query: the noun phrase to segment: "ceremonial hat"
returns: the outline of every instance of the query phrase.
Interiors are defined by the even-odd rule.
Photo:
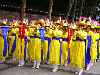
[[[47,23],[46,22],[45,27],[49,27],[51,26]]]
[[[91,25],[91,29],[95,29],[95,26],[93,25]]]
[[[82,26],[86,25],[86,20],[87,19],[83,18],[79,20],[78,26]]]
[[[68,27],[68,25],[69,24],[65,23],[64,22],[63,27]]]
[[[72,27],[72,29],[77,29],[78,28],[76,24],[75,23]]]
[[[37,25],[38,24],[42,25],[46,24],[45,23],[44,19],[40,19],[34,23]]]
[[[90,26],[91,24],[91,23],[87,18],[86,23],[86,25]]]
[[[55,27],[56,26],[62,25],[59,23],[54,23]]]

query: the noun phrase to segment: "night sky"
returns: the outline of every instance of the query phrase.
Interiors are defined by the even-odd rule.
[[[27,6],[30,8],[38,8],[44,10],[48,10],[49,4],[49,0],[27,0]],[[65,4],[66,0],[54,0],[54,4],[53,9],[56,10],[60,10],[60,11],[64,10],[65,6]]]
[[[35,10],[48,12],[49,2],[49,0],[27,0],[27,8],[29,9],[33,9],[35,12]],[[53,11],[54,13],[58,13],[59,12],[63,13],[67,12],[67,11],[69,8],[69,0],[54,0]],[[10,6],[12,6],[12,8],[15,7],[20,7],[21,3],[21,0],[0,0],[0,5],[3,4]],[[89,9],[96,5],[97,1],[97,0],[84,0],[85,2],[84,10],[86,13],[88,9],[89,11],[92,9]],[[83,0],[77,0],[79,1],[78,6],[80,6],[76,8],[80,8],[81,6],[82,1],[81,3],[81,1]],[[100,0],[98,0],[99,2]]]
[[[49,2],[49,0],[27,0],[27,8],[34,8],[39,9],[48,10]],[[63,11],[67,6],[68,8],[69,1],[70,0],[54,0],[54,4],[53,9],[57,11]],[[5,4],[17,6],[20,6],[21,0],[0,0],[0,4]],[[85,0],[88,5],[92,6],[97,0]]]

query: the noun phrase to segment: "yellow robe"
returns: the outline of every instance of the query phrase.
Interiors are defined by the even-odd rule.
[[[11,29],[10,33],[9,31],[8,40],[9,50],[9,54],[12,54],[12,48],[15,38],[15,36],[11,34],[14,34],[12,33],[16,34],[14,27],[13,29]]]
[[[47,31],[45,31],[44,35],[45,39],[43,43],[43,60],[44,62],[47,62],[48,59],[47,59],[48,49],[50,49],[49,45],[50,46],[49,43],[50,43],[51,36],[50,36],[52,33],[51,29],[48,29]],[[49,39],[49,42],[48,39]],[[46,39],[46,38],[48,38]],[[49,48],[48,47],[49,47]],[[49,56],[49,55],[48,56]]]
[[[10,32],[11,35],[8,36],[8,40],[9,50],[9,54],[12,54],[12,52],[11,52],[14,41],[16,38],[15,39],[16,33],[18,30],[18,28],[12,28]],[[19,24],[17,22],[13,22],[12,24],[13,26],[17,26]],[[13,34],[14,32],[15,36],[11,34]]]
[[[99,38],[99,34],[95,33],[91,36],[92,38],[92,40],[90,41],[92,41],[90,50],[91,60],[93,62],[96,60],[97,56],[97,41],[95,41]]]
[[[44,39],[43,46],[43,60],[45,63],[47,59],[48,47],[48,40],[46,40],[46,38],[50,38],[49,37],[47,32],[44,33],[45,41]]]
[[[72,41],[72,42],[70,50],[70,66],[77,68],[83,68],[85,65],[85,61],[84,63],[85,59],[85,42],[83,41]],[[76,37],[78,37],[83,40],[86,39],[86,34],[87,36],[86,32],[79,30],[81,31],[76,31],[73,36],[73,40],[76,40]]]
[[[33,33],[37,35],[36,36],[35,38],[31,38],[28,46],[29,46],[29,56],[31,61],[36,61],[40,62],[41,60],[41,39],[39,38],[40,34],[38,29],[36,32]],[[34,36],[34,35],[33,34],[33,36]]]
[[[27,47],[28,59],[30,59],[30,61],[33,61],[34,57],[34,53],[33,55],[34,51],[33,52],[34,44],[34,37],[31,37],[35,35],[34,34],[33,28],[29,28],[28,40]]]
[[[100,34],[99,34],[99,54],[100,54]],[[100,56],[100,55],[99,55]]]
[[[49,63],[52,64],[60,65],[60,44],[59,40],[53,39],[52,38],[50,45],[50,52],[49,59]],[[56,29],[52,31],[52,37],[58,38],[62,36],[62,31],[61,31],[57,29]]]
[[[24,39],[20,39],[20,37],[18,37],[18,33],[19,29],[17,27],[16,30],[16,48],[14,54],[14,58],[15,56],[16,60],[19,60],[24,59]]]
[[[0,32],[0,61],[3,61],[3,52],[4,46],[4,42],[1,30]]]
[[[94,62],[96,60],[97,56],[97,44],[96,39],[97,35],[91,31],[89,31],[88,34],[89,35],[91,36],[91,43],[90,52],[91,62]]]
[[[68,43],[66,39],[66,41],[62,40],[62,53],[61,64],[64,65],[68,58]],[[67,39],[68,35],[68,33],[66,31],[62,36],[62,38]]]

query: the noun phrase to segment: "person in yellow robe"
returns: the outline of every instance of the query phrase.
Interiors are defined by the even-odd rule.
[[[29,36],[28,41],[27,51],[28,53],[28,57],[30,61],[30,62],[34,61],[34,53],[33,55],[34,51],[33,52],[34,44],[34,38],[35,40],[34,35],[35,31],[33,30],[36,30],[32,27],[29,27],[29,28],[28,32],[29,30],[28,38]]]
[[[38,69],[40,65],[41,59],[41,41],[40,37],[39,39],[40,35],[38,28],[34,34],[34,42],[32,50],[33,49],[32,55],[33,53],[33,59],[32,57],[33,63],[34,61],[33,68],[34,68]]]
[[[0,63],[4,63],[2,62],[6,60],[5,59],[3,56],[4,42],[2,34],[2,30],[0,28],[0,41],[1,39],[0,44]]]
[[[99,34],[99,58],[100,56],[100,32]]]
[[[48,64],[49,57],[50,51],[50,43],[51,39],[52,29],[51,29],[49,24],[46,20],[45,28],[44,37],[45,40],[43,42],[43,62],[47,64]]]
[[[50,46],[50,30],[49,26],[45,26],[45,31],[44,36],[45,40],[43,42],[43,61],[44,63],[48,63],[49,56]]]
[[[93,30],[93,35],[90,37],[92,38],[91,41],[92,41],[90,51],[91,59],[91,63],[95,63],[97,58],[98,51],[97,50],[97,43],[99,38],[99,34],[97,33],[95,27]]]
[[[16,36],[16,46],[15,50],[13,54],[13,59],[14,57],[15,61],[19,61],[19,57],[18,44],[18,33],[19,29],[17,28],[15,28]]]
[[[16,47],[16,35],[15,28],[11,28],[9,31],[8,35],[8,39],[9,51],[9,55],[13,55],[13,53]]]
[[[73,69],[74,69],[75,72],[77,68],[78,69],[79,69],[78,73],[79,71],[79,75],[81,75],[83,72],[83,70],[85,66],[85,41],[87,34],[83,29],[83,27],[81,27],[81,25],[79,25],[78,30],[74,32],[74,34],[72,38],[72,41],[70,49],[70,62],[69,66]],[[82,25],[82,26],[83,26],[84,25]]]
[[[21,28],[18,28],[16,29],[16,48],[15,48],[14,56],[16,60],[19,62],[19,65],[18,66],[23,66],[24,65],[24,56],[26,55],[24,54],[24,48],[25,48],[25,38],[27,35],[26,34],[27,29],[23,27],[24,25],[20,26],[24,28],[24,31],[21,31]],[[23,34],[21,34],[21,32],[25,32],[24,35]],[[19,25],[18,27],[20,27]],[[20,34],[22,35],[20,36]],[[24,23],[23,23],[24,24]],[[21,31],[21,32],[20,31]]]
[[[92,30],[90,25],[87,25],[86,31],[87,33],[86,48],[87,54],[86,55],[86,59],[85,57],[86,61],[86,70],[88,70],[92,67],[90,66],[93,66],[93,63],[97,56],[97,52],[96,43],[96,37],[94,37],[95,34]],[[90,38],[89,39],[89,37],[90,37]]]
[[[100,29],[99,26],[94,27],[96,28],[97,40],[96,38],[97,44],[97,61],[99,61],[100,57],[100,31],[99,33]]]
[[[49,64],[50,64],[54,65],[54,67],[52,71],[55,72],[58,70],[58,65],[60,65],[60,39],[62,35],[62,31],[60,29],[59,31],[59,26],[56,26],[54,30],[52,30],[52,39],[50,45],[50,51],[49,60]]]
[[[98,32],[99,34],[99,55],[100,53],[100,28]],[[100,55],[99,56],[100,58]]]
[[[96,26],[95,29],[96,27],[96,31],[98,35],[97,44],[98,44],[98,48],[96,49],[98,49],[98,53],[97,60],[99,60],[100,58],[100,26]]]
[[[62,54],[61,58],[62,56],[61,60],[61,64],[64,65],[67,63],[68,57],[68,41],[67,43],[68,39],[68,37],[67,39],[68,35],[67,28],[65,27],[63,28],[62,41]]]
[[[3,48],[3,60],[4,62],[6,58],[7,59],[9,55],[8,54],[8,39],[7,41],[8,32],[9,28],[7,27],[3,27],[6,26],[7,26],[7,19],[4,19],[1,24],[1,26],[4,26],[2,27],[1,28],[1,33],[3,38],[2,45],[4,45]],[[1,48],[2,50],[2,47]],[[1,55],[1,57],[2,57],[2,56]]]
[[[36,23],[34,24],[36,28],[34,31],[33,39],[30,40],[32,41],[31,44],[28,46],[30,46],[31,54],[30,52],[32,63],[33,61],[33,67],[31,68],[35,69],[39,69],[41,60],[41,56],[42,44],[40,37],[40,33],[39,28],[43,26],[44,24],[44,20],[40,19],[41,20],[36,21]]]

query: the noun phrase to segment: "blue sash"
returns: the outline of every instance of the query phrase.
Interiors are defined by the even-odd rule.
[[[45,29],[42,27],[40,28],[39,29],[40,37],[42,44],[45,39],[44,38],[44,33]],[[43,50],[41,50],[41,60],[43,60]]]
[[[29,36],[32,38],[41,38],[35,35],[33,36]]]
[[[45,29],[43,27],[39,29],[40,34],[40,38],[43,42],[44,38],[44,33]]]
[[[82,38],[76,37],[76,40],[79,41],[86,41],[81,39]]]
[[[13,53],[16,47],[16,35],[15,37],[12,48],[11,50],[13,50],[11,52]]]
[[[24,61],[26,58],[26,49],[27,41],[27,37],[25,37],[24,40]]]
[[[90,62],[91,58],[90,53],[91,42],[91,38],[92,37],[88,36],[87,37],[88,44],[87,47],[85,51],[85,65],[87,66]]]
[[[70,64],[70,48],[68,48],[68,64]]]
[[[68,38],[62,38],[62,41],[68,41]]]
[[[91,37],[89,36],[87,36],[87,39],[88,43],[87,48],[90,48],[91,46]]]
[[[8,31],[9,27],[0,27],[2,28],[2,32],[4,40],[4,44],[3,55],[5,58],[7,51],[8,45],[6,35]]]

